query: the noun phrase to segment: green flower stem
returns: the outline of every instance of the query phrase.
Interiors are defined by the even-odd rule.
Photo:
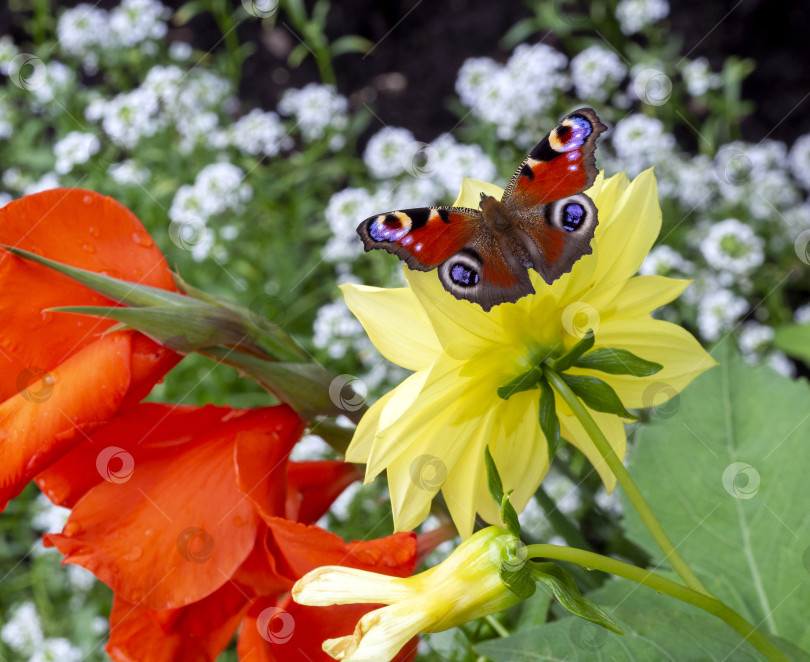
[[[509,636],[510,634],[508,630],[491,615],[488,615],[484,617],[487,622],[498,635],[499,637],[504,638]]]
[[[544,373],[546,377],[577,417],[622,487],[625,493],[658,545],[677,573],[689,588],[709,596],[712,594],[705,588],[680,555],[655,516],[629,473],[613,450],[603,433],[588,411],[562,378],[552,370],[545,368]]]
[[[789,658],[783,653],[755,627],[726,605],[715,598],[672,581],[643,568],[598,554],[578,549],[546,544],[533,544],[526,547],[527,558],[539,557],[571,562],[590,569],[594,569],[625,578],[700,608],[727,623],[771,662],[789,662]]]

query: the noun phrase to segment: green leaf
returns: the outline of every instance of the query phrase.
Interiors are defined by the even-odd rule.
[[[497,389],[498,396],[505,400],[519,392],[535,389],[543,378],[542,367],[536,366]]]
[[[578,618],[567,617],[527,629],[520,629],[509,637],[489,640],[476,645],[476,652],[496,662],[595,662],[626,661],[643,662],[762,662],[763,658],[729,626],[699,609],[625,580],[613,579],[588,596],[604,607],[629,636],[621,637],[601,627]],[[807,662],[807,656],[774,638],[774,642],[796,662]]]
[[[560,357],[549,362],[551,368],[556,372],[561,373],[570,369],[579,358],[593,347],[595,340],[593,331],[589,330],[585,336],[569,350]]]
[[[625,634],[617,623],[603,610],[595,603],[583,596],[569,572],[558,564],[550,562],[542,562],[540,563],[531,563],[532,575],[535,580],[544,583],[550,590],[561,606],[573,614],[619,634]]]
[[[765,633],[774,633],[810,652],[810,597],[810,479],[810,387],[805,380],[793,381],[766,367],[753,367],[744,362],[730,342],[723,342],[712,353],[720,365],[700,377],[680,395],[679,408],[670,418],[656,420],[640,429],[628,469],[673,542],[707,588]],[[632,508],[625,506],[628,535],[652,554],[654,565],[664,560]]]
[[[487,471],[488,484],[488,488],[491,495],[500,508],[501,518],[510,533],[514,536],[519,539],[520,535],[520,528],[518,516],[514,507],[511,503],[509,499],[511,492],[504,494],[503,485],[497,468],[488,446],[485,449],[485,463]]]
[[[539,423],[548,445],[549,463],[551,463],[558,445],[560,437],[560,428],[558,416],[556,410],[556,405],[554,392],[547,380],[543,379],[540,383],[539,414]]]
[[[802,325],[788,325],[777,328],[773,343],[775,347],[790,355],[799,359],[810,365],[810,324]]]
[[[366,53],[373,47],[373,43],[367,39],[356,35],[346,35],[338,38],[330,44],[329,49],[330,53],[333,57],[347,53]]]
[[[575,361],[574,365],[581,368],[586,368],[611,374],[630,375],[638,377],[649,376],[656,374],[664,367],[660,364],[643,359],[625,349],[604,347],[585,354]]]
[[[520,598],[524,600],[531,597],[536,592],[536,582],[531,572],[525,559],[515,556],[507,558],[502,558],[499,575],[502,582],[510,591]],[[514,566],[515,569],[510,569]]]
[[[596,411],[614,414],[623,418],[636,420],[635,416],[627,412],[618,396],[609,385],[596,377],[580,375],[561,374],[562,378],[572,390],[587,406]]]

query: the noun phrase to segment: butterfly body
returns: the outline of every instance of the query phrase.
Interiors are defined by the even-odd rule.
[[[571,269],[575,261],[591,251],[590,243],[597,223],[597,210],[592,200],[582,192],[591,185],[596,175],[593,153],[597,136],[606,129],[592,109],[581,109],[568,115],[533,149],[514,174],[501,199],[482,194],[478,209],[450,207],[420,208],[388,212],[365,219],[357,228],[367,250],[382,248],[402,258],[410,268],[425,271],[436,269],[444,288],[456,297],[478,303],[485,311],[503,302],[513,302],[534,291],[527,269],[535,269],[548,284]]]

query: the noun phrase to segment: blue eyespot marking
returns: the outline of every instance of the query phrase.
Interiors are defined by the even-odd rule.
[[[584,219],[585,213],[584,207],[578,203],[568,203],[563,210],[563,227],[566,231],[571,232],[579,228]]]
[[[411,225],[410,218],[401,213],[388,213],[390,214],[377,216],[369,223],[368,230],[369,235],[373,240],[378,242],[389,241],[398,241],[407,235],[410,230]]]
[[[466,287],[475,286],[479,281],[479,274],[461,263],[457,263],[451,267],[450,275],[453,282]]]

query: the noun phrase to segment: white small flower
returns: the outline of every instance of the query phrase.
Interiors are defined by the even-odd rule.
[[[163,105],[172,106],[176,103],[178,92],[182,85],[185,74],[181,68],[176,65],[156,65],[149,70],[146,75],[141,84],[141,88],[150,91]]]
[[[655,275],[670,276],[675,272],[685,275],[691,274],[694,269],[694,265],[690,262],[684,259],[682,255],[667,245],[661,244],[652,249],[647,256],[639,269],[639,273],[643,275]]]
[[[41,84],[29,88],[36,102],[35,107],[42,108],[49,107],[57,98],[63,101],[76,81],[76,74],[71,68],[56,60],[50,60],[45,65],[45,74]]]
[[[364,189],[356,188],[348,188],[332,195],[327,205],[324,215],[333,235],[327,243],[323,252],[324,258],[330,261],[338,261],[351,260],[363,252],[362,242],[358,241],[355,230],[361,221],[375,213],[388,211],[378,207],[374,196]]]
[[[111,35],[114,42],[126,47],[134,47],[149,39],[162,39],[166,34],[168,29],[166,21],[170,15],[170,10],[157,0],[122,0],[121,4],[110,11],[110,25]]]
[[[363,329],[358,320],[350,313],[342,299],[325,305],[319,309],[313,324],[313,345],[319,349],[326,349],[330,357],[334,359],[342,358],[358,338],[363,337]]]
[[[790,150],[789,161],[791,173],[794,177],[805,189],[810,190],[810,134],[805,134],[797,139]]]
[[[189,43],[181,41],[173,41],[169,47],[169,56],[173,61],[184,62],[190,59],[193,53],[192,47]]]
[[[276,156],[285,146],[285,129],[277,114],[273,112],[265,112],[260,109],[254,109],[234,123],[228,130],[229,142],[244,154],[253,155]]]
[[[682,65],[681,74],[686,84],[689,94],[696,97],[704,95],[711,89],[718,88],[721,84],[721,79],[719,75],[712,72],[708,61],[704,56],[691,61],[687,61]]]
[[[290,454],[289,459],[294,462],[311,461],[330,459],[334,456],[330,446],[319,436],[313,434],[309,434],[302,437],[296,444]]]
[[[219,119],[216,113],[208,111],[196,113],[189,115],[181,115],[176,118],[175,126],[181,138],[178,151],[183,154],[188,154],[199,144],[207,141],[208,136],[215,132],[219,125]]]
[[[15,198],[8,193],[4,192],[0,192],[0,208],[5,206]]]
[[[738,340],[739,347],[741,352],[746,359],[754,359],[763,354],[773,340],[775,333],[774,328],[755,322],[747,322],[743,326],[739,333]]]
[[[70,514],[70,509],[55,505],[43,494],[38,494],[36,501],[37,513],[32,520],[32,526],[39,531],[43,533],[60,533],[64,527]]]
[[[698,313],[697,324],[703,339],[710,342],[718,339],[722,333],[730,331],[734,327],[738,320],[749,308],[747,301],[726,289],[717,289],[706,293],[698,304]]]
[[[726,271],[739,275],[750,273],[764,262],[764,240],[756,235],[749,225],[743,223],[736,219],[726,219],[711,226],[705,239],[701,242],[700,249],[708,264],[718,271]]]
[[[43,635],[40,620],[35,605],[31,602],[24,602],[14,608],[7,621],[0,630],[0,639],[14,651],[23,655],[30,655],[43,644]]]
[[[148,169],[138,166],[136,162],[131,159],[127,159],[110,167],[108,171],[112,179],[118,183],[127,186],[141,186],[147,183],[150,178],[150,173]]]
[[[615,10],[616,17],[619,21],[622,32],[628,35],[638,33],[646,27],[663,19],[669,14],[669,3],[665,0],[620,0]]]
[[[67,573],[68,581],[72,588],[85,593],[94,587],[96,583],[96,579],[94,575],[84,567],[73,564],[67,564]]]
[[[485,181],[491,181],[496,179],[497,171],[494,164],[479,145],[458,144],[452,136],[446,133],[441,135],[431,143],[437,161],[433,173],[449,195],[453,194],[459,190],[464,177]]]
[[[341,131],[348,125],[348,102],[346,98],[336,92],[333,86],[314,83],[310,83],[301,89],[288,89],[283,95],[278,105],[279,112],[284,115],[291,115],[295,117],[297,127],[301,132],[304,141],[309,142],[323,138],[330,129]]]
[[[381,179],[394,177],[405,172],[406,165],[402,156],[416,142],[412,133],[405,128],[385,127],[372,136],[367,145],[363,157],[364,161],[368,169],[373,176]]]
[[[618,122],[613,132],[612,139],[613,146],[620,161],[630,175],[635,176],[646,168],[657,163],[664,157],[669,157],[675,146],[675,140],[674,136],[665,132],[663,123],[659,119],[640,114],[634,114]]]
[[[470,108],[477,106],[490,78],[495,76],[503,67],[490,58],[482,57],[480,58],[468,58],[462,65],[457,75],[455,86],[456,91],[463,103]]]
[[[84,58],[91,54],[92,49],[103,49],[109,45],[110,30],[108,12],[87,3],[82,3],[66,10],[59,17],[56,30],[59,47],[64,54]]]
[[[244,208],[244,204],[252,198],[253,191],[251,186],[244,181],[245,175],[244,171],[239,167],[229,163],[222,162],[208,165],[199,172],[195,180],[194,188],[207,218],[228,211],[242,212]]]
[[[9,71],[9,66],[12,60],[19,54],[19,50],[14,43],[13,39],[8,35],[4,35],[0,37],[0,74],[8,75]]]
[[[75,165],[87,162],[92,155],[98,153],[100,146],[99,138],[94,134],[72,131],[54,145],[54,153],[56,157],[55,171],[59,174],[65,174],[71,171]]]
[[[795,323],[802,325],[806,324],[810,324],[810,302],[797,308],[794,312],[793,318]]]
[[[675,194],[680,203],[689,210],[705,209],[714,198],[716,194],[716,182],[713,171],[714,165],[712,159],[705,155],[695,155],[688,160],[676,159],[673,163],[672,171],[675,177]]]
[[[159,104],[157,95],[148,88],[141,87],[127,93],[122,93],[116,96],[103,106],[102,128],[112,139],[129,149],[134,147],[142,137],[147,137],[155,134],[164,123],[159,114]]]
[[[778,351],[773,351],[768,354],[765,359],[765,363],[780,374],[786,377],[795,377],[796,373],[796,367],[789,357],[783,353]]]
[[[781,169],[772,168],[767,170],[755,171],[750,189],[749,206],[752,215],[758,219],[778,222],[782,219],[781,211],[790,207],[798,202],[800,198],[799,192],[786,172]]]
[[[627,72],[627,68],[614,51],[605,49],[600,46],[591,46],[576,55],[571,61],[571,73],[578,97],[603,102],[612,94]]]
[[[51,172],[44,175],[38,180],[25,186],[22,191],[25,195],[29,195],[60,187],[60,182],[56,173]]]
[[[14,129],[11,117],[11,113],[10,109],[3,99],[0,97],[0,139],[9,138],[13,133]]]

